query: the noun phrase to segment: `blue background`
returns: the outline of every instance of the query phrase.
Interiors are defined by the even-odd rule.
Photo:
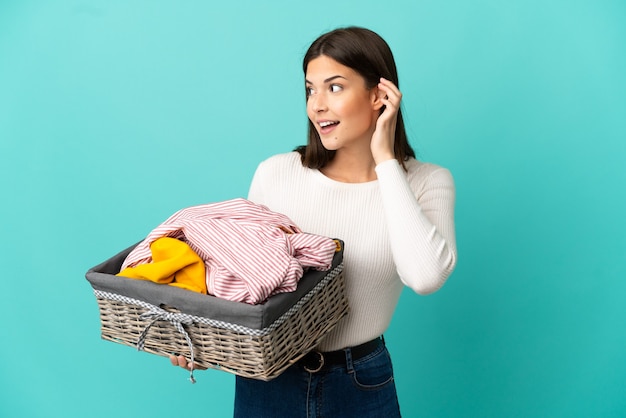
[[[244,196],[257,163],[272,154],[288,151],[305,141],[306,126],[301,59],[310,42],[326,30],[345,25],[363,25],[380,33],[393,48],[399,68],[408,133],[421,159],[450,167],[457,183],[458,268],[441,291],[425,298],[405,291],[386,339],[394,358],[401,406],[406,417],[626,417],[626,164],[626,3],[620,0],[403,1],[231,2],[176,1],[0,1],[0,156],[2,301],[0,305],[0,417],[111,417],[230,416],[232,408],[234,377],[216,370],[198,373],[198,384],[190,385],[185,371],[171,367],[166,359],[100,340],[97,306],[84,271],[141,238],[178,208]]]

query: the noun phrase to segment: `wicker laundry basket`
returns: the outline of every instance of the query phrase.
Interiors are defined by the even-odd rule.
[[[334,257],[332,267],[324,272],[308,270],[301,279],[295,292],[273,295],[264,304],[254,305],[229,301],[166,285],[116,276],[123,261],[134,247],[132,246],[87,272],[86,277],[93,289],[99,306],[102,338],[159,355],[181,354],[203,367],[220,369],[241,376],[263,380],[271,380],[315,347],[348,311],[343,272],[343,242]]]

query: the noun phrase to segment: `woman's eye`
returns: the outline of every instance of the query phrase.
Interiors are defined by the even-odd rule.
[[[342,90],[342,86],[336,84],[332,84],[330,87],[330,91],[334,93],[334,92],[338,92]]]
[[[306,95],[307,97],[311,96],[314,92],[312,88],[310,87],[306,87],[305,89]]]

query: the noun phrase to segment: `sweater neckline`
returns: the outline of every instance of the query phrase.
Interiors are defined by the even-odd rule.
[[[327,176],[317,169],[312,169],[313,173],[318,180],[324,184],[334,187],[348,188],[357,189],[363,189],[375,187],[378,185],[378,179],[370,181],[357,183],[351,183],[335,180]]]

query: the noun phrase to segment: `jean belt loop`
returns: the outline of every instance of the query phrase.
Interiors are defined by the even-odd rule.
[[[354,369],[353,364],[352,353],[351,348],[348,348],[343,351],[345,351],[346,361],[347,372],[349,373],[353,373]]]

